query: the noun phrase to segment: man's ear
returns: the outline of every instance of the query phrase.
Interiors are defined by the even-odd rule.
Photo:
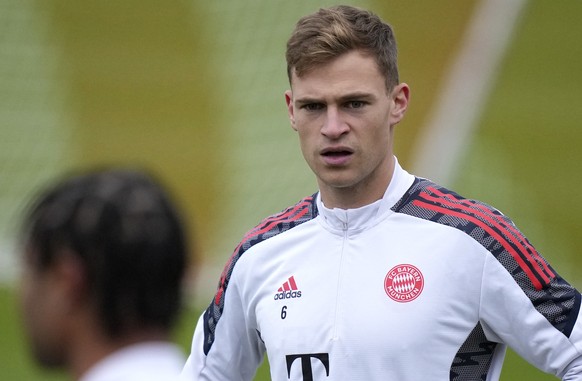
[[[294,110],[293,101],[292,90],[286,90],[284,94],[288,112],[288,115],[290,120],[291,126],[294,130],[297,130],[295,124]]]
[[[390,113],[391,121],[390,125],[395,125],[401,121],[407,109],[410,97],[410,90],[409,86],[405,83],[401,83],[394,87],[391,93],[392,109]]]
[[[69,302],[71,306],[79,303],[83,303],[87,301],[87,291],[88,289],[86,269],[81,260],[76,254],[69,249],[62,249],[62,252],[57,255],[52,266],[52,270],[63,297]]]

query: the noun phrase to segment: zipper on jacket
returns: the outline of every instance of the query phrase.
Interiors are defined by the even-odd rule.
[[[338,272],[337,284],[336,289],[334,319],[333,321],[332,338],[334,341],[338,339],[338,330],[337,326],[338,316],[340,313],[339,308],[341,301],[341,289],[343,282],[343,275],[344,259],[345,247],[347,242],[348,234],[349,221],[343,223],[342,230],[343,230],[343,234]]]

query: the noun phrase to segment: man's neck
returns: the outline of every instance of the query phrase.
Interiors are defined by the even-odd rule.
[[[396,160],[393,156],[386,168],[385,172],[370,181],[360,181],[357,185],[350,187],[336,187],[330,186],[318,180],[319,184],[321,199],[324,204],[327,208],[353,209],[362,207],[370,204],[383,198],[389,186],[395,171]]]
[[[169,333],[162,329],[154,328],[148,329],[134,330],[113,338],[100,334],[95,330],[79,337],[75,342],[76,344],[71,352],[69,359],[69,372],[73,377],[73,379],[78,380],[95,365],[110,355],[128,346],[144,342],[161,341],[170,341]]]

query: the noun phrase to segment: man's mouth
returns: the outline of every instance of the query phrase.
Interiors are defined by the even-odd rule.
[[[347,151],[330,151],[332,152],[327,152],[322,155],[330,157],[339,156],[343,156],[348,155],[351,153]]]
[[[322,151],[322,155],[325,156],[331,157],[342,156],[351,155],[352,151],[346,148],[330,148]]]
[[[347,163],[347,161],[354,152],[346,148],[329,148],[331,149],[326,149],[321,152],[325,162],[330,165],[342,165]]]

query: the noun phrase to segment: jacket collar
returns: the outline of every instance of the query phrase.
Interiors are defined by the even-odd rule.
[[[399,164],[395,156],[395,166],[392,178],[382,198],[368,205],[356,209],[326,208],[322,201],[320,193],[317,194],[316,203],[324,224],[332,230],[341,231],[357,232],[374,225],[389,215],[393,213],[391,209],[403,196],[414,182],[414,176],[405,171]]]

